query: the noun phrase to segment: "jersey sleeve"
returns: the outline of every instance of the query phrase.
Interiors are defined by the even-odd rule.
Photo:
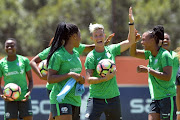
[[[82,54],[85,48],[85,44],[80,44],[78,48],[73,48],[80,54]]]
[[[31,71],[31,67],[29,63],[30,63],[29,59],[25,57],[24,61],[25,65],[25,72],[29,71],[30,69]]]
[[[146,50],[145,50],[144,54],[145,52],[145,60],[149,59],[149,57],[151,54],[151,52]]]
[[[49,53],[50,49],[50,47],[47,48],[43,50],[43,51],[38,54],[38,55],[41,60],[45,60],[47,57]]]
[[[107,46],[111,51],[114,56],[120,55],[122,53],[120,52],[121,48],[120,43],[116,44],[114,44]]]
[[[60,60],[61,56],[55,53],[51,56],[51,57],[49,61],[48,69],[52,69],[58,71],[59,71],[62,60],[61,59]]]
[[[173,66],[173,61],[171,55],[168,51],[164,51],[162,54],[161,62],[162,60],[161,64],[162,62],[162,67],[171,66]]]
[[[96,69],[95,63],[94,59],[95,60],[93,56],[93,52],[92,51],[87,55],[84,65],[86,70],[87,69]]]

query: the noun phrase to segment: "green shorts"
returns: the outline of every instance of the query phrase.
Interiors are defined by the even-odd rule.
[[[173,97],[169,97],[159,100],[152,100],[152,103],[151,101],[149,111],[150,115],[152,113],[159,113],[160,115],[161,120],[176,120],[176,109],[177,111],[176,104],[176,98],[175,96]]]
[[[32,110],[31,100],[28,100],[24,102],[22,101],[5,101],[5,112],[4,119],[6,120],[14,118],[15,119],[21,118],[21,119],[27,116],[31,116],[33,115]]]
[[[118,96],[113,98],[107,99],[91,98],[88,99],[87,107],[86,111],[85,120],[99,120],[101,116],[102,113],[104,113],[106,117],[106,120],[122,120],[121,110],[120,97]]]

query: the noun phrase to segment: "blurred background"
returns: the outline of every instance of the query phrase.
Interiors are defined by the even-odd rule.
[[[132,6],[135,19],[135,25],[140,34],[152,28],[156,25],[160,24],[165,27],[165,32],[169,33],[171,37],[172,43],[171,47],[173,51],[179,45],[180,37],[179,30],[180,32],[180,1],[178,0],[100,0],[37,0],[0,0],[0,41],[1,57],[4,53],[3,49],[4,47],[4,42],[7,38],[12,37],[18,40],[18,53],[27,56],[33,56],[40,52],[47,47],[50,40],[54,35],[55,30],[58,23],[63,21],[76,24],[80,28],[82,37],[82,43],[91,44],[90,34],[88,29],[89,23],[99,23],[105,25],[105,32],[107,36],[112,33],[116,33],[111,43],[116,43],[121,41],[127,39],[128,29],[128,10],[130,6]],[[129,55],[129,52],[125,52],[121,55],[125,56]],[[141,44],[137,46],[141,48]]]
[[[47,47],[49,42],[54,35],[58,23],[63,21],[76,24],[81,30],[82,41],[80,42],[87,44],[92,44],[88,27],[90,23],[99,23],[104,25],[106,36],[112,33],[116,33],[110,43],[117,43],[127,39],[128,29],[128,10],[130,6],[132,6],[135,19],[135,26],[139,33],[141,34],[159,24],[164,26],[165,30],[171,37],[171,50],[175,50],[180,44],[180,33],[179,35],[180,27],[180,0],[0,0],[0,51],[0,57],[5,56],[4,43],[6,39],[11,37],[17,39],[17,53],[25,56],[29,56],[30,60],[37,54]],[[147,118],[148,108],[150,101],[147,78],[147,74],[137,74],[136,69],[137,65],[142,64],[147,65],[148,61],[136,59],[129,56],[129,51],[127,50],[118,57],[116,59],[116,64],[118,71],[117,75],[118,75],[117,79],[121,95],[122,112],[124,120],[146,120]],[[49,102],[45,88],[46,81],[40,80],[33,72],[34,81],[35,85],[32,94],[32,101],[34,117],[34,120],[45,120],[48,118],[49,110]],[[87,98],[89,93],[88,88],[88,84],[86,84],[86,91],[82,97],[81,119],[84,119]],[[3,119],[4,111],[4,101],[0,98],[0,119]],[[81,56],[82,64],[84,64],[85,57]],[[139,41],[138,48],[143,49]],[[85,71],[83,67],[83,75],[85,75]],[[106,119],[102,115],[102,120]]]

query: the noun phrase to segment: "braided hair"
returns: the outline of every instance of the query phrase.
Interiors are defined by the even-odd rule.
[[[164,27],[162,25],[158,25],[156,26],[151,30],[149,32],[149,36],[150,38],[154,38],[156,42],[156,44],[159,44],[159,40],[162,40],[163,42],[164,38]]]
[[[52,42],[50,51],[47,58],[47,67],[49,63],[49,61],[54,52],[61,47],[66,45],[69,39],[73,34],[77,34],[79,31],[78,27],[76,25],[72,24],[68,24],[64,22],[62,22],[58,24],[54,37],[53,41]]]

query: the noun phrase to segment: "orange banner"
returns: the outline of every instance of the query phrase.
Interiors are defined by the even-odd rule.
[[[116,57],[116,65],[117,71],[116,75],[117,77],[117,81],[118,85],[122,85],[120,84],[127,85],[147,85],[148,83],[148,74],[146,73],[137,73],[136,70],[137,66],[140,65],[146,65],[148,64],[148,60],[144,60],[132,57],[124,57],[118,56],[120,57]],[[43,86],[45,85],[47,81],[39,79],[39,77],[32,71],[34,83],[35,86]],[[83,67],[82,74],[83,75],[85,76],[85,71],[84,64],[86,56],[82,56],[80,57],[82,64]],[[30,61],[33,57],[28,57]],[[88,85],[87,81],[85,85]]]

